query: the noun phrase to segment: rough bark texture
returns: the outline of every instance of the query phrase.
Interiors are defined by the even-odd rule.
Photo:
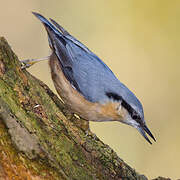
[[[65,108],[63,102],[43,83],[34,77],[25,70],[21,70],[21,65],[18,59],[9,46],[4,38],[0,38],[0,179],[66,179],[75,179],[79,180],[98,179],[130,179],[147,180],[145,176],[139,174],[121,159],[117,155],[110,147],[106,145],[91,133],[86,134],[85,131],[88,127],[88,122],[76,117]],[[157,178],[160,180],[164,178]]]

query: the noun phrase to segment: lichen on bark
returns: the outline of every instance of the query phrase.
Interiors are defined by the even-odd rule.
[[[144,176],[139,174],[121,159],[117,155],[112,149],[101,141],[90,132],[86,134],[85,129],[88,129],[88,122],[75,116],[68,110],[60,99],[42,82],[34,77],[24,69],[23,71],[21,68],[21,64],[16,56],[13,52],[4,38],[0,38],[0,138],[0,176],[12,179],[24,179],[24,177],[31,179],[75,179],[79,180],[98,179],[134,179],[143,180],[148,179]]]

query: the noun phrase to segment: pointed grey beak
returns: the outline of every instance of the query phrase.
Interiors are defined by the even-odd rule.
[[[148,137],[147,138],[146,132],[155,142],[156,140],[146,125],[141,126],[137,127],[138,130],[145,139],[151,144],[152,144]]]

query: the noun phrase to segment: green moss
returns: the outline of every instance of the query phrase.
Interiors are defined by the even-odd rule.
[[[90,136],[86,136],[84,131],[77,126],[76,121],[70,122],[71,118],[67,119],[62,112],[63,106],[52,92],[41,82],[32,76],[25,70],[21,70],[20,65],[16,57],[8,46],[8,45],[1,37],[0,42],[0,60],[2,60],[6,68],[5,74],[0,79],[0,97],[14,116],[16,117],[18,122],[31,134],[38,139],[38,143],[42,150],[42,153],[37,154],[35,159],[28,159],[26,152],[22,153],[15,149],[12,150],[12,152],[15,163],[19,164],[23,163],[26,168],[31,170],[35,174],[37,174],[47,179],[50,174],[56,179],[76,179],[80,180],[97,179],[110,179],[121,174],[122,176],[129,174],[130,179],[135,179],[134,170],[130,169],[108,146],[103,144],[98,138],[94,138],[91,133]],[[5,143],[3,139],[0,143]],[[40,105],[37,108],[36,105]]]

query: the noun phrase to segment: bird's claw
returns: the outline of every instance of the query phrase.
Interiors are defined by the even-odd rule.
[[[85,131],[85,135],[86,137],[89,136],[93,137],[93,141],[94,140],[98,139],[95,133],[93,133],[89,130],[91,129],[89,128]]]
[[[46,56],[48,57],[45,57],[37,59],[30,59],[22,60],[21,63],[21,69],[25,69],[30,67],[36,63],[44,60],[48,60],[50,57],[51,56]]]
[[[36,62],[32,62],[35,60],[33,59],[28,59],[20,61],[21,63],[21,69],[25,69],[30,67]]]

